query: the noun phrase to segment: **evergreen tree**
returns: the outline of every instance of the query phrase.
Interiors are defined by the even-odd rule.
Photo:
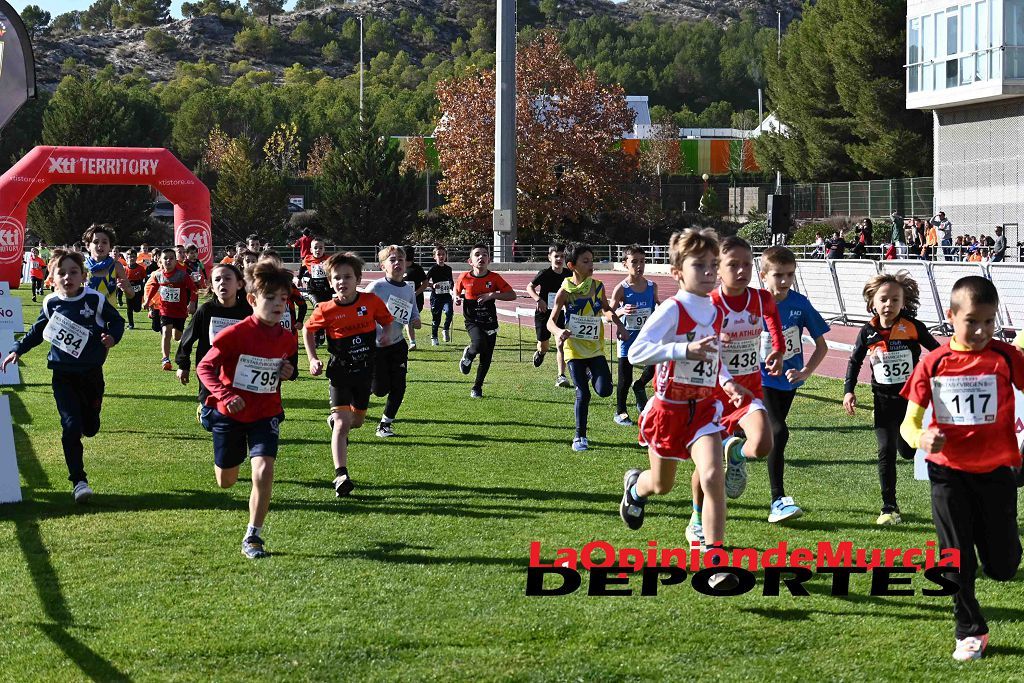
[[[360,243],[382,241],[386,243],[400,243],[413,229],[417,220],[418,192],[415,170],[401,171],[403,155],[387,138],[379,134],[364,120],[344,129],[338,147],[328,154],[317,182],[319,201],[318,212],[330,238],[339,243]]]
[[[50,13],[41,9],[38,5],[28,5],[22,11],[20,15],[27,31],[32,39],[40,29],[44,28],[50,23],[51,17]]]
[[[247,0],[248,6],[253,15],[258,17],[267,16],[267,24],[269,27],[273,15],[280,14],[284,12],[284,0]]]
[[[119,0],[110,8],[114,26],[118,28],[128,28],[136,26],[154,26],[170,22],[170,0]]]
[[[113,8],[117,0],[95,0],[80,16],[81,29],[92,30],[101,30],[113,28]]]
[[[253,162],[253,145],[244,138],[235,138],[229,145],[227,151],[221,159],[216,182],[211,196],[213,225],[217,239],[225,241],[237,241],[254,232],[273,240],[283,238],[286,219],[287,191],[285,180],[265,161]]]

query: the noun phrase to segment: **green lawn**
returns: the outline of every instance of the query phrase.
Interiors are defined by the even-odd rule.
[[[702,596],[684,582],[651,597],[589,597],[584,588],[566,597],[525,597],[526,570],[530,541],[541,541],[547,561],[556,549],[602,539],[620,547],[681,546],[689,505],[688,483],[651,505],[643,532],[630,533],[618,518],[622,472],[647,461],[631,429],[613,425],[611,399],[595,399],[591,411],[591,452],[572,453],[572,391],[553,387],[553,357],[539,371],[512,349],[499,351],[481,401],[469,401],[470,380],[457,372],[458,344],[413,351],[409,389],[391,441],[378,440],[368,426],[353,436],[349,467],[358,488],[350,499],[334,499],[326,417],[327,382],[307,376],[284,387],[285,412],[277,479],[265,536],[272,559],[251,563],[238,550],[247,515],[248,479],[224,492],[213,483],[211,438],[195,423],[195,384],[183,388],[159,368],[158,336],[136,329],[110,354],[102,431],[86,444],[86,468],[97,494],[87,507],[72,503],[43,346],[30,352],[23,367],[24,387],[2,389],[11,399],[25,502],[0,507],[0,677],[4,680],[393,680],[607,680],[672,679],[773,680],[934,680],[963,675],[994,680],[1019,679],[1024,665],[1024,594],[1020,582],[978,584],[993,629],[988,658],[970,665],[954,664],[950,599],[918,596],[869,598],[867,578],[855,580],[850,598],[830,597],[824,576],[811,580],[811,597],[763,597],[759,589],[734,599]],[[900,462],[899,496],[906,524],[884,530],[873,525],[880,504],[869,410],[850,420],[841,412],[841,382],[815,378],[793,406],[787,489],[808,514],[785,527],[766,524],[768,488],[764,467],[754,463],[745,497],[731,504],[727,538],[733,546],[766,548],[786,539],[791,547],[841,539],[866,547],[920,547],[933,538],[926,483],[912,481],[912,463]],[[504,345],[513,345],[518,331],[506,327]],[[25,318],[32,321],[38,309],[26,299]],[[381,401],[375,400],[369,415],[379,418]]]

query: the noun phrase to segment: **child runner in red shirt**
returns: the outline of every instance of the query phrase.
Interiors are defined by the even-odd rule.
[[[165,371],[171,371],[173,367],[170,358],[172,334],[175,341],[180,341],[187,317],[195,312],[198,298],[197,290],[194,282],[185,269],[179,267],[174,249],[167,248],[162,250],[160,257],[160,268],[152,275],[145,288],[145,306],[156,309],[159,313],[162,332],[162,366]]]
[[[271,497],[275,460],[278,452],[280,423],[285,419],[281,402],[280,383],[282,379],[295,379],[296,369],[289,359],[297,352],[295,337],[279,324],[287,307],[292,281],[291,273],[263,261],[246,272],[246,296],[254,315],[226,328],[215,337],[211,349],[197,367],[197,375],[210,394],[201,413],[201,422],[213,435],[215,474],[218,485],[227,489],[236,483],[240,466],[248,455],[252,460],[252,490],[249,503],[250,515],[241,548],[243,554],[253,560],[268,556],[261,534]]]
[[[941,548],[958,550],[960,562],[959,573],[951,577],[960,587],[953,597],[956,642],[953,658],[961,662],[980,658],[987,646],[989,630],[974,591],[979,555],[986,574],[995,581],[1009,581],[1015,576],[1023,554],[1017,524],[1017,488],[1013,471],[1022,462],[1015,434],[1015,388],[1024,390],[1024,358],[1014,346],[993,338],[1000,299],[993,283],[981,276],[967,276],[954,283],[947,317],[953,328],[953,338],[923,358],[900,393],[910,402],[900,432],[909,445],[925,450],[931,488],[932,514]],[[934,408],[928,429],[923,429],[923,414],[929,403]]]

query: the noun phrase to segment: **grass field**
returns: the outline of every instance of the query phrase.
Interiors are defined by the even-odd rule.
[[[334,499],[325,411],[328,383],[304,374],[284,388],[286,420],[265,540],[274,557],[254,563],[238,550],[247,517],[248,479],[225,492],[213,484],[211,440],[195,421],[195,384],[183,388],[159,368],[158,336],[147,330],[134,330],[114,349],[106,366],[107,389],[101,434],[86,443],[86,468],[97,494],[87,507],[72,503],[43,345],[26,356],[23,387],[3,389],[11,399],[25,502],[0,507],[0,674],[2,680],[508,680],[940,680],[954,676],[1018,681],[1024,668],[1024,591],[1019,583],[978,583],[993,635],[986,659],[966,666],[952,662],[952,622],[949,598],[916,596],[869,597],[867,578],[854,579],[850,598],[830,597],[825,576],[812,579],[810,597],[763,597],[759,589],[736,598],[707,598],[686,583],[662,588],[657,597],[588,597],[585,587],[565,597],[525,597],[529,543],[541,541],[547,561],[558,547],[578,548],[596,538],[620,547],[681,546],[690,503],[687,484],[649,506],[644,530],[630,533],[618,518],[622,472],[647,461],[631,429],[613,424],[611,399],[595,399],[591,411],[591,452],[572,453],[572,391],[554,388],[552,359],[539,371],[510,351],[500,351],[480,402],[467,399],[471,381],[457,372],[458,344],[413,351],[409,389],[391,441],[379,440],[367,426],[352,438],[350,470],[358,488],[350,499]],[[766,549],[785,539],[792,547],[845,539],[863,547],[921,547],[933,537],[926,483],[912,481],[912,463],[900,462],[899,496],[906,524],[891,529],[875,527],[879,498],[870,411],[849,420],[841,411],[841,382],[814,378],[793,405],[787,488],[807,514],[786,526],[769,525],[765,467],[754,463],[746,495],[729,506],[729,545]],[[26,297],[25,318],[32,321],[38,309]],[[381,402],[376,399],[369,414],[379,418]]]

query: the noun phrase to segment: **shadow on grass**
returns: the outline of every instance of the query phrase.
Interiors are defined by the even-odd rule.
[[[198,403],[197,396],[189,390],[188,395],[170,394],[155,395],[141,394],[118,394],[104,393],[104,399],[108,398],[129,399],[133,401],[144,401],[148,400],[193,403]]]
[[[127,681],[132,680],[111,663],[69,632],[69,628],[76,625],[61,588],[60,579],[50,559],[50,554],[42,537],[37,516],[31,513],[39,506],[32,500],[28,500],[12,508],[16,536],[45,616],[50,621],[35,623],[36,627],[72,662],[90,679],[101,681]],[[15,428],[19,468],[26,481],[29,496],[41,487],[49,488],[49,481],[28,438],[20,428]],[[25,410],[15,392],[12,396],[12,406],[17,404],[20,411]],[[68,500],[66,492],[63,499]]]
[[[524,558],[517,558],[482,556],[435,556],[414,551],[429,551],[435,549],[429,546],[400,543],[378,543],[374,546],[356,550],[342,551],[325,555],[301,554],[295,552],[292,556],[319,559],[366,560],[391,564],[430,565],[502,566],[519,570],[525,569],[528,565],[528,560]]]

